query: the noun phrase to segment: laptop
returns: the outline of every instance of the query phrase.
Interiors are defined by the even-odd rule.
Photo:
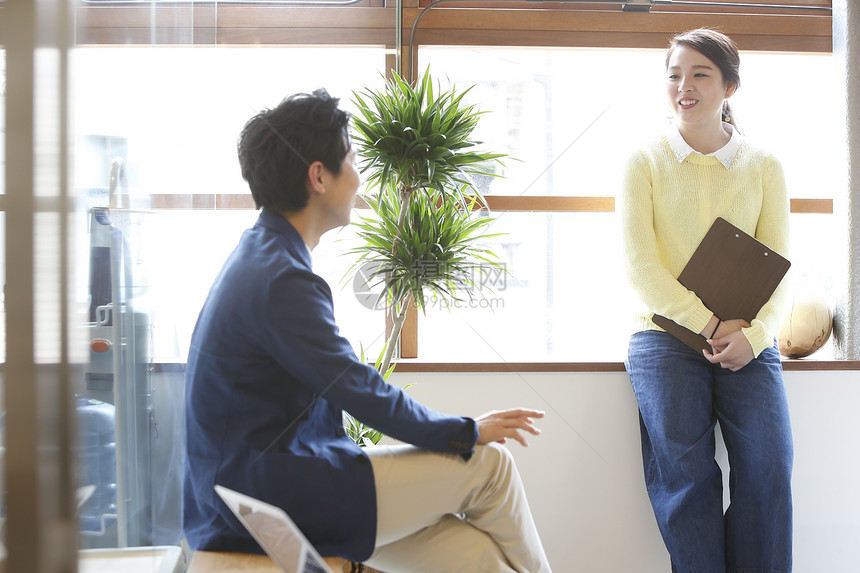
[[[215,490],[224,502],[228,506],[279,568],[286,573],[334,573],[291,519],[282,509],[222,486],[215,484]]]

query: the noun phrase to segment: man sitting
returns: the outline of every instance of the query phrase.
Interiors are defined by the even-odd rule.
[[[261,549],[213,491],[216,483],[284,508],[321,554],[361,561],[391,573],[404,571],[441,572],[513,571],[535,573],[550,571],[513,458],[500,444],[511,438],[527,445],[521,432],[539,433],[532,423],[544,413],[529,409],[497,411],[473,418],[451,416],[429,409],[385,381],[374,368],[359,361],[347,340],[337,334],[329,285],[311,270],[311,252],[326,231],[348,224],[359,179],[348,134],[349,117],[324,90],[288,97],[274,109],[261,112],[247,123],[238,141],[241,169],[261,213],[254,227],[245,232],[215,281],[198,318],[187,361],[187,454],[184,496],[184,529],[193,549],[260,553]],[[360,448],[346,436],[341,419],[344,408],[369,426],[410,445]]]

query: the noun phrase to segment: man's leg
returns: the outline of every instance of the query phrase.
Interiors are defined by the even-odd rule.
[[[463,521],[460,517],[448,513],[435,523],[399,540],[378,547],[366,564],[387,573],[425,573],[429,572],[448,573],[514,573],[501,549],[488,534]]]
[[[409,446],[387,446],[368,448],[375,478],[378,511],[377,550],[367,563],[372,566],[376,562],[384,571],[383,558],[392,571],[508,571],[535,573],[549,572],[550,568],[536,529],[521,480],[510,452],[503,446],[493,445],[475,447],[475,453],[468,462],[458,455],[428,452]],[[412,559],[423,559],[424,566],[411,568]],[[498,562],[495,567],[485,565],[490,558]],[[423,550],[424,542],[436,545]],[[461,540],[460,535],[466,535],[469,541]]]

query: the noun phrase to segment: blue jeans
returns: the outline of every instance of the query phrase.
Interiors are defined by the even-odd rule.
[[[666,332],[647,331],[634,334],[630,341],[626,366],[639,405],[643,462],[647,491],[675,573],[789,573],[792,563],[792,527],[791,478],[793,448],[788,409],[779,354],[773,346],[736,373],[713,364]],[[730,463],[730,507],[723,513],[722,474],[715,460],[715,425],[719,420]]]

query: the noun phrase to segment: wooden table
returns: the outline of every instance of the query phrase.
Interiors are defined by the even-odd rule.
[[[193,554],[187,573],[282,573],[279,567],[266,555],[221,552],[197,551]],[[346,561],[337,557],[329,557],[324,560],[336,572],[342,571]]]

